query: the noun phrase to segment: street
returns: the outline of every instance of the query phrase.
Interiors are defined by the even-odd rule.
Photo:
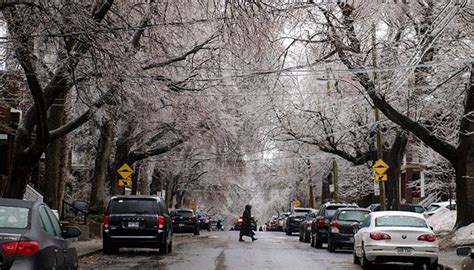
[[[158,255],[158,250],[148,249],[122,249],[118,255],[105,255],[99,254],[80,259],[80,269],[167,269],[180,270],[191,269],[200,270],[213,269],[220,270],[243,269],[337,269],[362,269],[352,263],[352,251],[341,250],[331,254],[325,249],[316,249],[311,247],[306,243],[298,242],[298,235],[288,236],[280,232],[257,232],[258,240],[252,243],[249,238],[244,242],[238,242],[238,232],[232,231],[225,232],[204,232],[199,236],[193,236],[189,234],[175,235],[173,252],[166,256]],[[411,269],[411,267],[396,267],[392,268],[384,266],[378,269]]]

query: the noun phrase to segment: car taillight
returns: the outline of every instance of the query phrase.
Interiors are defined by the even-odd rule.
[[[242,220],[244,219],[240,218],[238,220],[239,223],[242,223],[244,221]]]
[[[311,225],[312,223],[312,221],[310,219],[308,222],[307,220],[307,225]]]
[[[331,231],[331,232],[335,233],[339,233],[340,227],[340,225],[335,221],[334,221],[330,223]]]
[[[4,243],[3,242],[2,247],[4,251],[7,255],[15,255],[15,254],[19,256],[29,256],[35,254],[39,249],[39,245],[37,242],[33,241],[20,241],[18,242],[12,242]]]
[[[105,229],[109,228],[110,221],[110,217],[109,215],[105,215],[104,218],[104,228],[107,228]]]
[[[381,232],[373,232],[371,233],[370,234],[370,238],[373,240],[377,240],[375,241],[382,240],[391,240],[390,234],[389,236],[388,234]]]
[[[190,217],[192,218],[190,219],[195,220],[196,218],[196,216],[194,215]]]
[[[325,225],[325,219],[323,216],[321,219],[320,217],[317,221],[318,228],[319,227],[324,227]]]
[[[255,219],[252,218],[250,221],[251,223],[255,223]]]
[[[436,241],[437,238],[435,234],[422,234],[424,235],[420,235],[418,238],[419,241],[423,241],[432,242]]]
[[[158,216],[158,227],[159,229],[163,229],[165,226],[165,220],[164,216]]]

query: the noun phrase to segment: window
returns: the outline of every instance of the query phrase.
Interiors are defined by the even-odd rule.
[[[377,227],[417,227],[426,228],[427,226],[425,220],[424,220],[420,218],[409,216],[382,216],[377,218],[376,217],[375,223]]]
[[[369,214],[369,212],[365,211],[341,211],[338,217],[338,220],[345,221],[353,221],[360,222],[364,221]]]
[[[156,214],[158,210],[157,200],[153,199],[119,199],[111,201],[109,210],[111,214],[127,214],[131,213],[142,214]]]
[[[189,217],[193,216],[193,212],[189,211],[176,211],[176,216]]]
[[[371,223],[371,218],[370,213],[364,220],[361,224],[361,226],[362,228],[369,227]]]
[[[29,213],[30,210],[28,208],[11,206],[0,206],[0,228],[4,228],[23,229],[28,227]]]
[[[59,222],[53,212],[48,208],[46,208],[46,210],[50,219],[51,223],[53,226],[54,232],[55,230],[55,235],[60,238],[63,238],[63,233],[62,228]]]
[[[56,236],[53,226],[51,223],[50,219],[46,210],[45,207],[40,207],[39,211],[40,217],[43,227],[49,235],[54,236]]]

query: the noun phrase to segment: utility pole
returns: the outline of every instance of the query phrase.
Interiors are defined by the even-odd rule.
[[[379,120],[380,122],[380,116],[378,108],[374,104],[375,116],[375,120],[377,124],[376,135],[377,156],[378,160],[383,160],[383,146],[381,134]],[[377,66],[376,39],[376,26],[374,22],[372,25],[372,53],[373,67],[376,68]],[[385,181],[379,181],[380,195],[379,197],[380,201],[381,210],[384,211],[386,210],[385,189]],[[374,71],[374,87],[376,86],[378,77],[376,71]]]
[[[333,158],[333,178],[334,192],[334,196],[335,202],[339,202],[338,189],[338,166],[337,162],[335,158]]]

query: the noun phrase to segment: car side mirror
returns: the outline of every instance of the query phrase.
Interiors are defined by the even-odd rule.
[[[434,229],[431,225],[430,228],[433,232],[434,230]]]
[[[352,229],[355,235],[361,228],[360,223],[354,223],[352,224],[351,225]]]
[[[71,238],[75,238],[80,236],[81,235],[81,231],[78,227],[74,227],[73,226],[69,227],[66,227],[66,229],[63,235],[65,239]]]
[[[472,256],[472,249],[469,247],[458,247],[456,251],[457,255],[463,257],[467,257]]]

